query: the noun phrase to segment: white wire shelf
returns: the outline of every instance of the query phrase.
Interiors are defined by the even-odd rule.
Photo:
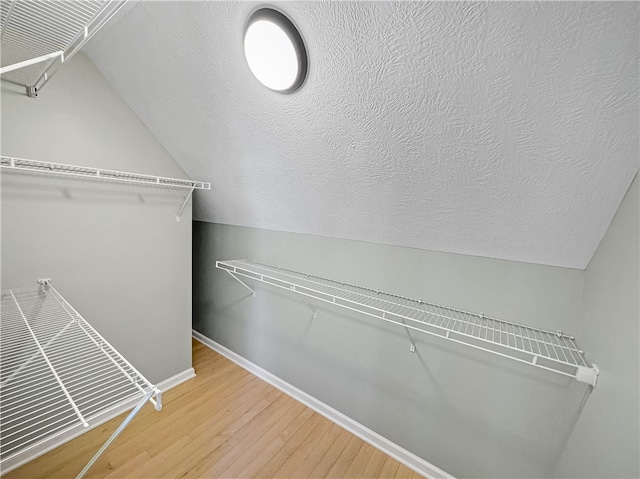
[[[94,0],[71,1],[11,0],[2,0],[0,9],[1,49],[2,66],[0,70],[3,79],[25,86],[28,96],[35,96],[63,63],[73,57],[93,35],[101,29],[124,5],[126,1]]]
[[[49,162],[2,156],[0,160],[0,168],[10,171],[29,172],[58,175],[70,177],[125,183],[141,184],[153,186],[188,189],[189,191],[177,214],[178,222],[183,211],[194,190],[211,190],[211,184],[207,182],[173,178],[119,171]]]
[[[244,277],[290,291],[395,324],[405,328],[438,337],[576,379],[595,387],[599,370],[587,362],[583,351],[578,348],[574,337],[566,335],[559,331],[555,332],[490,317],[480,313],[472,313],[431,303],[294,271],[244,260],[216,261],[216,267],[226,271],[255,295],[254,291],[237,276]],[[413,342],[410,350],[416,350]]]
[[[0,167],[8,169],[78,177],[84,178],[160,186],[205,190],[211,190],[210,183],[185,179],[172,178],[142,174],[79,166],[17,158],[2,156],[0,159]]]
[[[1,291],[0,410],[0,466],[4,466],[13,459],[42,444],[81,425],[87,427],[97,418],[125,403],[138,400],[135,413],[149,400],[159,411],[161,407],[161,392],[153,385],[122,356],[51,286],[49,280],[41,280],[38,287]],[[78,477],[84,474],[101,453],[134,416],[133,412]]]

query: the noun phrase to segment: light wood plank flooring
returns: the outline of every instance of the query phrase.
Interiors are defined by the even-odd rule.
[[[197,377],[163,394],[164,409],[158,413],[148,404],[87,474],[89,478],[376,478],[411,478],[420,476],[340,427],[194,340],[193,345],[193,362]],[[99,427],[4,476],[5,479],[72,478],[77,474],[123,419],[123,415]]]

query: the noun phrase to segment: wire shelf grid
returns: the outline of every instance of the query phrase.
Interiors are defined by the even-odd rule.
[[[597,367],[586,362],[584,351],[580,350],[574,338],[559,331],[555,332],[487,316],[481,313],[474,313],[325,278],[245,260],[216,261],[217,267],[226,271],[253,292],[238,276],[242,276],[386,321],[413,330],[425,333],[567,376],[595,386],[598,373]]]
[[[9,171],[13,170],[35,172],[92,179],[150,185],[157,186],[181,188],[201,190],[211,190],[210,183],[185,179],[172,178],[150,175],[80,166],[9,157],[2,156],[0,159],[0,167]]]
[[[0,380],[0,464],[4,464],[24,452],[80,425],[87,427],[97,418],[125,403],[150,400],[158,410],[161,406],[160,392],[103,338],[62,296],[47,280],[37,287],[1,291]]]

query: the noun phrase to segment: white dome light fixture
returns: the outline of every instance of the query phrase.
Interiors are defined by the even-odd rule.
[[[301,35],[291,21],[283,14],[271,8],[261,8],[253,13],[248,20],[244,35],[244,51],[247,62],[252,73],[261,83],[272,90],[282,93],[291,93],[299,88],[303,83],[306,77],[308,67],[307,54]]]

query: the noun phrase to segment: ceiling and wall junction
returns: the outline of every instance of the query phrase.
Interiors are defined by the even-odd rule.
[[[309,54],[309,75],[301,89],[287,96],[268,90],[253,77],[244,58],[242,36],[247,17],[258,4],[243,2],[139,2],[100,33],[84,50],[125,100],[190,176],[212,182],[212,192],[197,197],[194,219],[199,220],[585,269],[638,168],[638,8],[631,2],[477,2],[277,2],[302,32]]]

